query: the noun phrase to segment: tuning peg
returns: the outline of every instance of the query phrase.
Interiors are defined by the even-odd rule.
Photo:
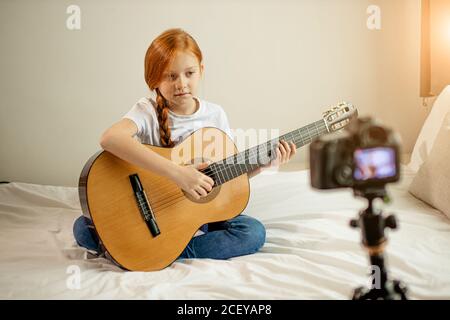
[[[350,225],[352,228],[356,228],[359,227],[359,221],[356,219],[351,219],[350,221]]]
[[[397,223],[396,219],[394,215],[389,215],[389,216],[385,218],[385,226],[392,229],[396,229],[397,227]]]

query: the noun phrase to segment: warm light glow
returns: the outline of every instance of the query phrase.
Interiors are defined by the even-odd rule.
[[[420,97],[428,97],[439,94],[445,86],[450,84],[450,0],[421,0],[421,52],[420,87]]]
[[[430,0],[422,0],[421,3],[421,56],[420,95],[422,97],[427,97],[431,96],[431,75],[430,44]]]
[[[450,21],[448,21],[447,26],[447,38],[450,42]]]

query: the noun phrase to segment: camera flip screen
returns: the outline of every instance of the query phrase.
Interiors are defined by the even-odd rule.
[[[354,152],[354,179],[356,180],[363,181],[371,179],[379,179],[390,178],[396,176],[396,161],[395,150],[387,147],[375,147],[377,148],[357,149]]]

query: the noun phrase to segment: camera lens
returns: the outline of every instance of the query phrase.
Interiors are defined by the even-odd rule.
[[[351,166],[351,165],[346,164],[337,168],[334,174],[336,181],[340,186],[350,186],[352,181],[352,176],[353,172]]]

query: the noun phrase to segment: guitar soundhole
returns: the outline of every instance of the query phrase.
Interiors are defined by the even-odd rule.
[[[219,194],[221,187],[221,185],[217,186],[214,185],[211,191],[205,196],[201,196],[200,199],[195,199],[192,195],[187,192],[183,190],[182,191],[187,198],[192,201],[198,203],[206,203],[211,201]],[[196,159],[192,159],[189,163],[184,163],[188,165],[192,164],[204,162],[208,161],[208,159],[202,158],[194,158]],[[215,180],[214,177],[213,180]]]
[[[221,186],[216,186],[205,196],[200,197],[200,199],[196,199],[190,194],[183,190],[182,190],[185,196],[190,200],[197,203],[205,203],[211,201],[219,194]]]

